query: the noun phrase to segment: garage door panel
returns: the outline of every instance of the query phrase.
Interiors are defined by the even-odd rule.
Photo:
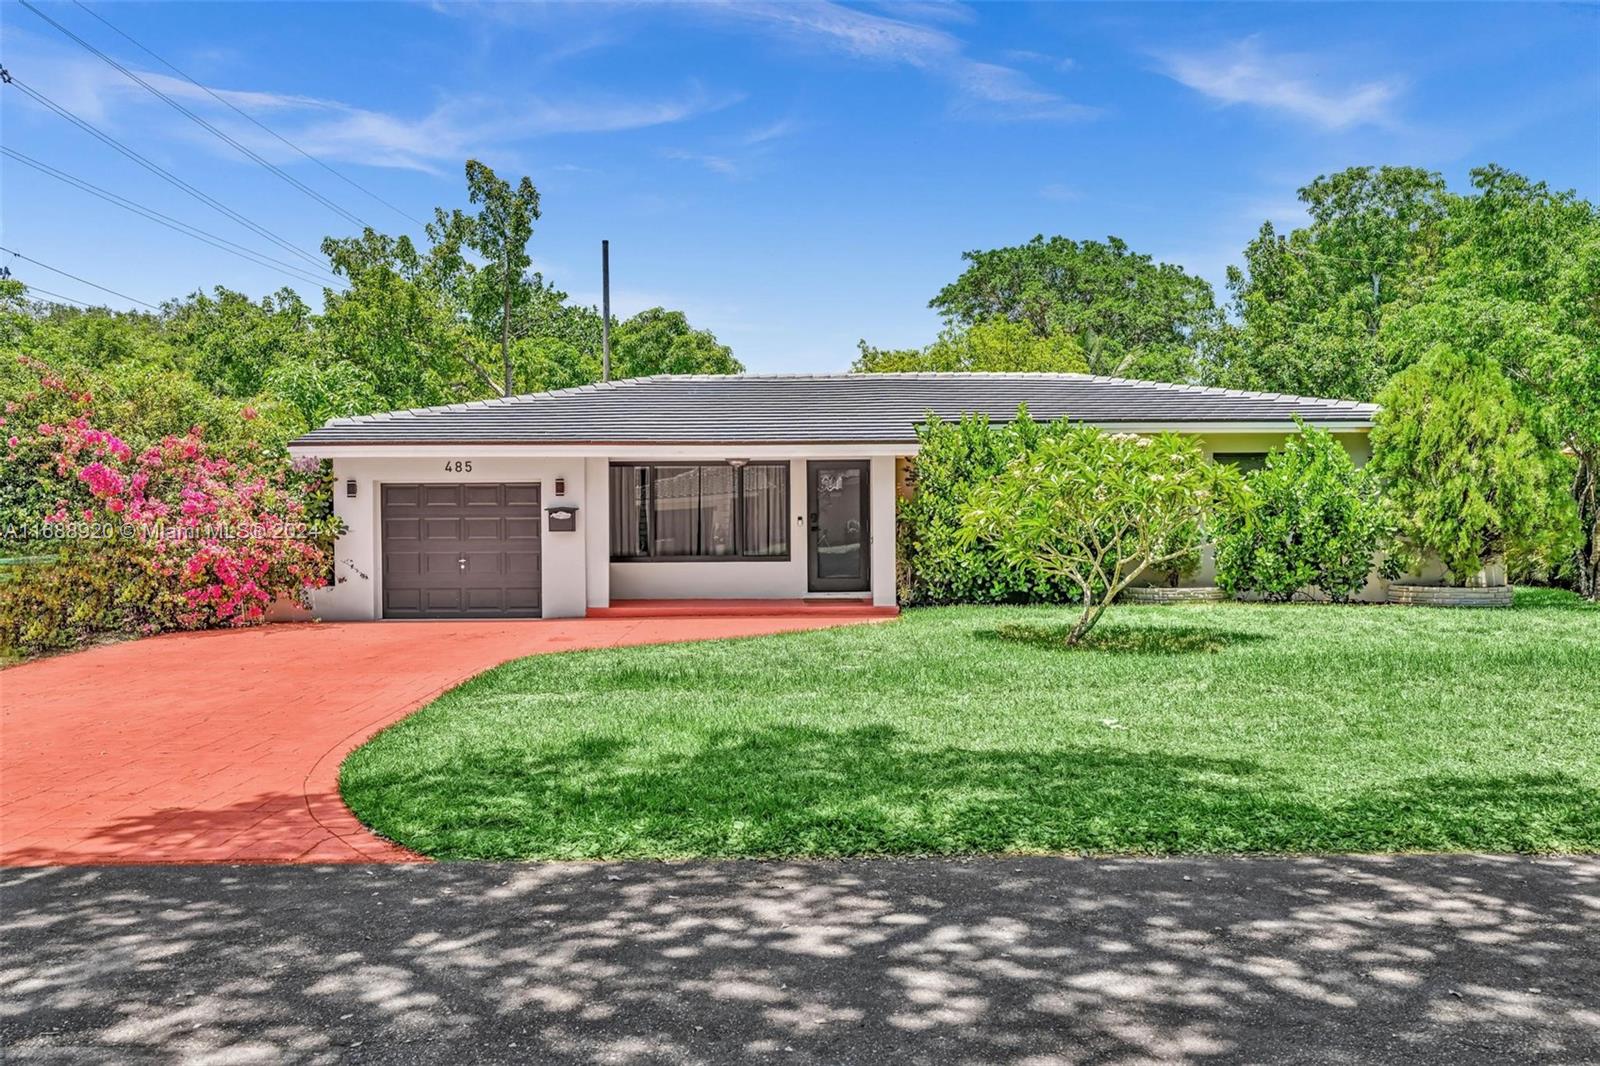
[[[409,541],[419,539],[421,535],[421,523],[419,519],[411,518],[386,518],[383,525],[384,537],[389,541]]]
[[[539,517],[525,518],[508,517],[503,520],[503,538],[507,541],[537,542],[540,538],[541,532],[541,523]]]
[[[472,551],[463,553],[458,559],[464,558],[466,562],[464,573],[469,580],[486,576],[499,577],[502,573],[502,551]]]
[[[455,543],[462,539],[461,534],[462,519],[455,517],[428,517],[422,520],[422,538],[429,542],[446,542]]]
[[[505,501],[508,506],[519,507],[537,507],[540,502],[540,487],[535,484],[512,484],[504,486]]]
[[[540,574],[541,564],[540,554],[536,552],[521,552],[509,551],[504,554],[505,573],[509,576],[536,575]]]
[[[456,588],[428,588],[423,591],[424,610],[430,613],[441,612],[459,612],[462,607],[462,598],[463,590]]]
[[[478,483],[451,485],[382,485],[383,601],[386,618],[457,617],[538,617],[541,612],[540,494],[537,484]]]
[[[421,608],[421,594],[419,589],[413,588],[395,588],[387,590],[385,594],[385,603],[387,610],[396,611],[402,610],[414,612]]]
[[[461,569],[459,563],[460,555],[454,552],[425,552],[423,556],[424,562],[420,577],[433,579],[422,584],[438,584],[440,578],[448,578],[459,573]]]
[[[396,576],[413,577],[420,575],[422,571],[421,554],[416,552],[386,552],[384,558],[385,572]]]
[[[470,541],[491,541],[498,542],[504,539],[503,532],[504,519],[496,517],[468,517],[463,520],[463,539]]]

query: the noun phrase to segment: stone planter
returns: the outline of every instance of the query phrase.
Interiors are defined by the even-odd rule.
[[[268,623],[299,622],[313,621],[314,616],[310,609],[304,606],[293,596],[279,595],[267,609],[263,620]]]
[[[1388,602],[1402,605],[1440,607],[1510,607],[1513,600],[1513,587],[1508,584],[1472,587],[1440,586],[1390,583],[1388,593]]]
[[[1162,605],[1224,602],[1227,598],[1223,590],[1215,586],[1187,587],[1147,586],[1134,586],[1124,589],[1119,595],[1120,602],[1133,605]]]

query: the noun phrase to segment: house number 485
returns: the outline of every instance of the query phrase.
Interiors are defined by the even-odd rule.
[[[444,471],[459,473],[472,471],[473,465],[471,460],[458,460],[447,460],[444,466]]]

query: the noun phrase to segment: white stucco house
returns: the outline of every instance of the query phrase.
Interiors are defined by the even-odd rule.
[[[895,503],[909,461],[917,454],[917,427],[931,412],[950,420],[972,412],[1007,422],[1023,403],[1040,422],[1064,416],[1113,431],[1190,433],[1213,459],[1250,465],[1297,430],[1294,418],[1330,430],[1364,463],[1374,405],[1073,374],[911,374],[668,376],[633,379],[516,397],[334,420],[290,444],[291,454],[332,460],[336,511],[348,527],[336,548],[337,583],[315,594],[316,615],[330,619],[582,616],[626,601],[866,599],[879,608],[895,606]]]

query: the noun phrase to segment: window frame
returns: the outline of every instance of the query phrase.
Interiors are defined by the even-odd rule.
[[[1265,469],[1266,463],[1272,453],[1268,451],[1246,451],[1212,452],[1212,461],[1219,464],[1224,463],[1231,465],[1242,475],[1258,470]],[[1240,466],[1241,462],[1250,462],[1260,464],[1251,466],[1247,469]]]
[[[636,470],[642,468],[646,470],[646,505],[641,508],[646,529],[646,544],[654,541],[653,486],[657,468],[728,467],[734,471],[734,501],[733,516],[735,552],[723,555],[617,555],[614,544],[608,543],[611,563],[751,563],[790,562],[793,557],[793,536],[788,527],[792,503],[792,462],[785,460],[752,461],[737,465],[727,461],[660,461],[611,461],[608,466],[607,493],[609,507],[613,485],[611,471],[618,469]],[[744,471],[750,467],[775,468],[783,472],[783,510],[786,536],[784,552],[780,555],[744,555],[746,532],[744,509]]]

